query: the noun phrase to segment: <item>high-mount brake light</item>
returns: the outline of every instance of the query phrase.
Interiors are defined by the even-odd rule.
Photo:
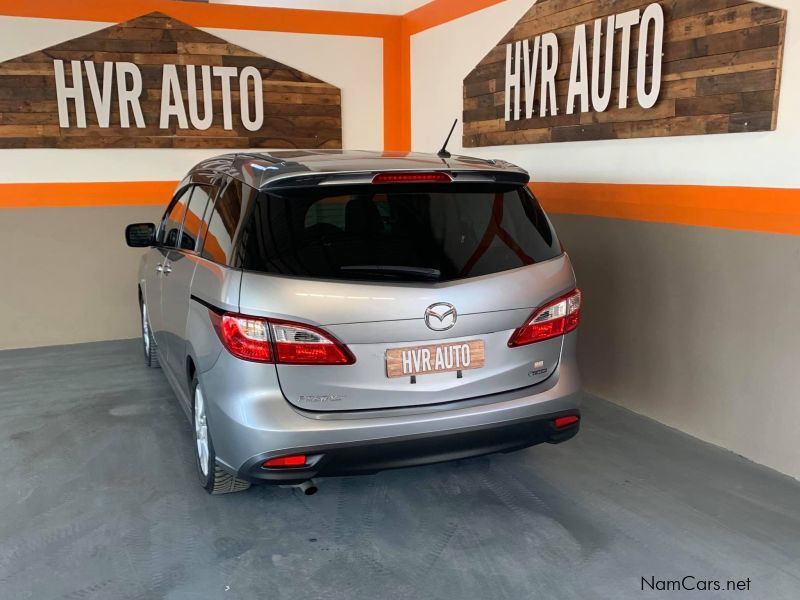
[[[387,172],[376,174],[372,180],[373,184],[410,183],[452,183],[453,179],[449,174],[442,172]]]
[[[571,292],[554,300],[535,311],[525,324],[514,332],[508,342],[508,347],[519,347],[561,336],[576,329],[579,325],[582,300],[581,290],[576,289]]]
[[[219,316],[212,312],[212,319],[218,323],[217,329],[221,340],[230,353],[239,358],[257,362],[299,365],[347,365],[355,363],[355,357],[346,346],[330,334],[319,328],[306,324],[231,313],[225,313]]]

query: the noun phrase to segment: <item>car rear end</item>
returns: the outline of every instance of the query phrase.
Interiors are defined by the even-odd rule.
[[[563,441],[578,433],[580,383],[574,359],[581,300],[568,257],[564,254],[551,224],[525,184],[528,177],[515,170],[363,171],[278,179],[260,188],[236,232],[238,268],[242,271],[238,313],[209,309],[209,317],[224,349],[202,380],[210,406],[210,421],[218,460],[242,479],[297,483],[318,475],[364,472],[516,449],[538,443]]]

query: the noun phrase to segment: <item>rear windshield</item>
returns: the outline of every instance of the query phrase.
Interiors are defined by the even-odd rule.
[[[456,185],[406,186],[366,186],[346,188],[307,188],[260,195],[242,228],[239,249],[240,267],[250,271],[315,278],[380,281],[446,281],[500,272],[551,259],[560,254],[559,243],[544,213],[527,188],[518,186]]]

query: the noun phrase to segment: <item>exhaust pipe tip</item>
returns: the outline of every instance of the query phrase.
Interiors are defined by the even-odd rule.
[[[297,486],[303,493],[304,495],[309,496],[313,495],[317,493],[318,489],[316,485],[313,480],[309,480],[302,483]]]

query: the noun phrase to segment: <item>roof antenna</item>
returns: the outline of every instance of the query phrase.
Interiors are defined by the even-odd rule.
[[[446,150],[447,146],[458,121],[458,119],[456,118],[446,139],[442,147],[437,154],[438,157],[443,158],[450,158],[452,154]]]

